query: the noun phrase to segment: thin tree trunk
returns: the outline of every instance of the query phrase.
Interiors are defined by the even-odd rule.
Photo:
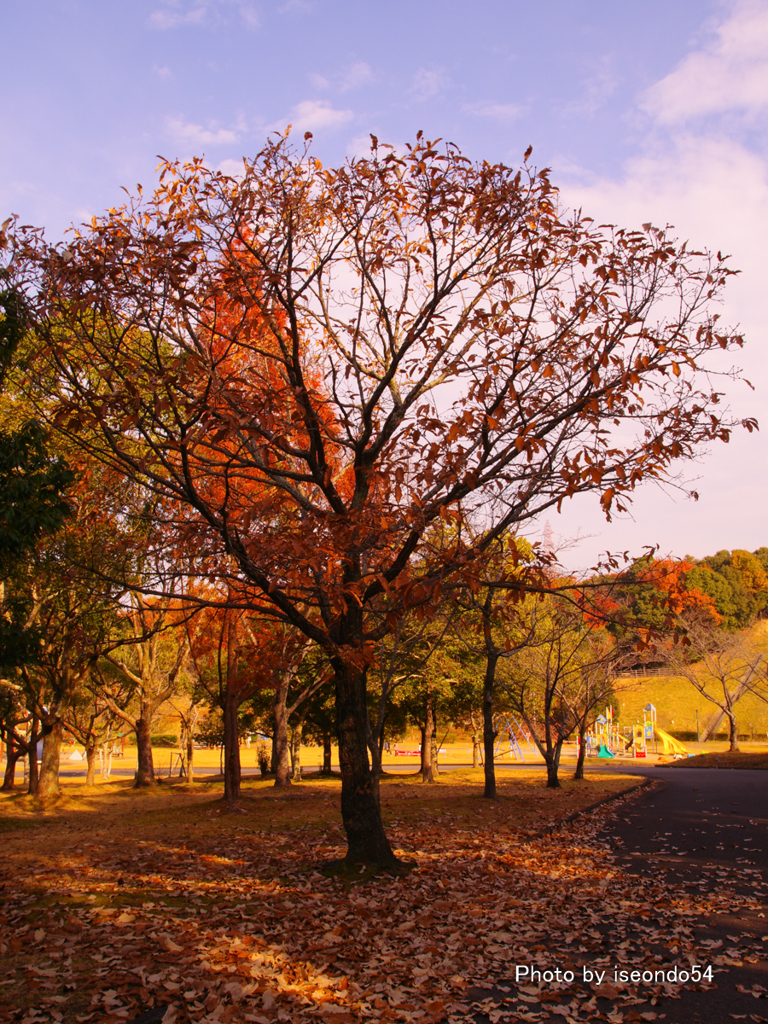
[[[23,750],[15,742],[12,735],[10,735],[6,744],[6,763],[3,784],[0,788],[3,792],[13,791],[15,784],[15,774],[17,761],[23,754]]]
[[[426,699],[425,724],[421,732],[422,736],[421,749],[421,766],[422,782],[427,783],[434,783],[436,774],[433,761],[433,744],[436,728],[434,705],[434,696],[429,692]]]
[[[287,672],[283,672],[275,689],[273,703],[274,729],[274,755],[275,787],[289,787],[291,783],[290,774],[287,698],[291,674]]]
[[[481,763],[482,734],[474,731],[472,735],[473,753],[473,768],[478,768]]]
[[[336,694],[337,733],[339,742],[339,756],[342,779],[341,805],[342,817],[347,836],[348,848],[344,861],[347,865],[361,864],[395,868],[399,863],[392,850],[384,830],[369,765],[366,729],[366,671],[356,665],[343,662],[340,658],[333,658]]]
[[[561,784],[558,777],[561,748],[561,744],[557,744],[552,752],[550,752],[546,758],[547,778],[547,788],[561,788]]]
[[[323,766],[322,770],[323,774],[331,775],[332,771],[332,735],[330,731],[323,733]]]
[[[37,746],[40,739],[37,729],[39,722],[38,717],[33,717],[29,736],[28,757],[28,793],[36,796],[38,788],[38,781],[39,775],[37,757]]]
[[[739,752],[738,731],[735,712],[729,708],[727,715],[729,722],[729,751]]]
[[[59,773],[61,747],[63,735],[63,724],[60,719],[54,721],[44,738],[41,765],[36,794],[41,801],[46,801],[60,794]]]
[[[291,757],[292,777],[293,781],[300,782],[302,778],[301,757],[301,747],[304,719],[300,718],[293,728],[291,738]]]
[[[194,769],[193,765],[194,747],[194,739],[191,727],[190,727],[187,734],[186,752],[187,754],[186,762],[187,772],[187,783],[194,783]]]
[[[135,729],[137,748],[137,773],[135,783],[135,788],[149,787],[155,785],[155,779],[151,741],[151,715],[143,707],[141,715],[136,721]]]
[[[574,777],[574,780],[584,780],[584,771],[586,752],[586,733],[587,727],[585,717],[580,724],[579,731],[579,749]]]
[[[495,672],[499,656],[494,650],[488,650],[483,689],[483,730],[484,752],[484,798],[496,800],[497,796],[494,756],[494,749],[496,737],[493,720],[494,706],[494,694]]]
[[[238,716],[239,704],[239,695],[237,683],[238,661],[236,623],[234,617],[230,615],[227,628],[227,652],[226,683],[223,700],[224,750],[224,800],[230,808],[241,798],[241,771]]]
[[[97,756],[97,745],[94,737],[90,737],[85,746],[85,752],[87,768],[86,785],[90,786],[95,785],[96,762]]]
[[[224,799],[228,805],[233,805],[240,799],[241,791],[241,771],[238,718],[238,695],[236,690],[228,685],[224,695],[223,717],[224,723]]]

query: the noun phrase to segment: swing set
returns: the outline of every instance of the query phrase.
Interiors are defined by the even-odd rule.
[[[494,761],[506,756],[514,755],[515,759],[524,762],[526,758],[520,745],[521,741],[528,745],[534,757],[538,754],[535,745],[531,736],[526,728],[513,714],[504,719],[497,731],[496,741],[494,747]],[[505,748],[504,742],[508,744]]]

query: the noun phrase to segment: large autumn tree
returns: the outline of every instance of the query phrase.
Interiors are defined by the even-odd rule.
[[[375,643],[415,606],[429,612],[446,582],[462,574],[505,531],[582,492],[594,492],[608,514],[644,480],[661,480],[713,438],[726,440],[731,427],[704,372],[710,352],[742,343],[717,323],[711,307],[730,273],[723,260],[678,244],[663,230],[596,228],[590,220],[563,208],[546,171],[486,163],[472,163],[453,146],[428,142],[421,134],[401,154],[372,140],[371,154],[331,169],[277,137],[234,179],[194,163],[164,165],[158,190],[98,217],[63,246],[44,246],[38,234],[16,236],[16,274],[35,309],[43,371],[59,392],[58,427],[167,503],[188,509],[182,518],[201,568],[269,601],[273,614],[299,629],[326,652],[334,671],[348,863],[396,864],[382,824],[366,747],[366,673]],[[432,523],[459,513],[475,522],[472,542],[423,543]]]

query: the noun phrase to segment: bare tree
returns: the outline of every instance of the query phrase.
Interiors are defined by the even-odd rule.
[[[730,751],[739,750],[736,710],[737,703],[745,693],[750,692],[768,703],[768,690],[765,665],[766,659],[742,633],[728,631],[702,616],[680,621],[682,642],[669,645],[665,653],[668,665],[676,674],[685,678],[716,709],[703,731],[702,738],[707,739],[713,735],[724,718],[728,721]]]

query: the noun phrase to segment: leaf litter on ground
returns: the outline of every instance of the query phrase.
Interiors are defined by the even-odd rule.
[[[580,967],[656,968],[660,962],[695,963],[703,951],[693,929],[701,915],[760,907],[757,894],[743,891],[744,875],[718,874],[718,889],[688,892],[662,875],[640,878],[620,871],[599,825],[634,797],[630,795],[543,835],[541,830],[599,799],[637,784],[625,777],[601,775],[554,792],[543,789],[541,772],[527,772],[501,784],[498,803],[480,799],[477,773],[465,772],[428,787],[409,778],[385,780],[381,799],[389,833],[399,854],[416,863],[406,877],[380,877],[355,883],[323,875],[319,866],[344,854],[343,834],[337,819],[339,783],[303,783],[281,797],[265,783],[249,784],[239,815],[228,815],[205,784],[147,796],[116,789],[111,797],[66,797],[52,813],[41,814],[26,797],[4,802],[0,954],[9,971],[0,986],[0,1021],[123,1024],[151,1006],[169,1006],[165,1023],[277,1022],[464,1021],[481,1010],[493,1021],[661,1020],[656,1001],[680,990],[675,983],[643,987],[604,983],[598,994],[612,1006],[600,1009],[592,989],[578,982]],[[576,983],[501,985],[501,996],[477,1000],[472,991],[498,985],[520,965],[577,972]],[[708,948],[709,962],[723,969],[755,951],[734,946]]]

